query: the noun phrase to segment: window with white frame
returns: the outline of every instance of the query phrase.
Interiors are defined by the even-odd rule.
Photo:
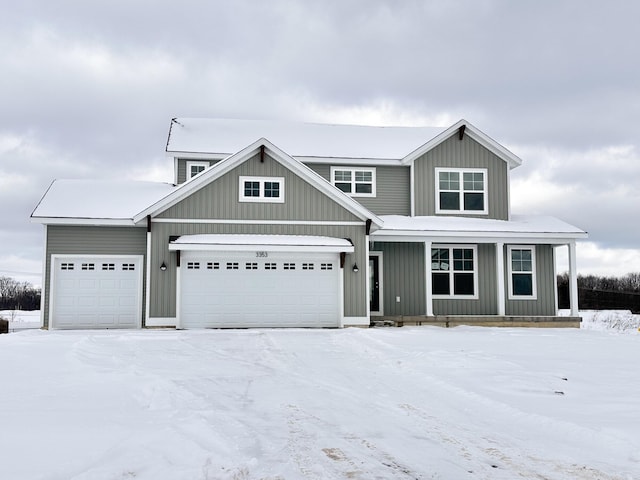
[[[464,245],[440,245],[433,247],[431,251],[432,293],[434,298],[447,298],[451,297],[462,298],[478,298],[477,277],[477,247]]]
[[[239,202],[256,202],[279,203],[284,203],[284,177],[255,177],[241,176],[239,179]]]
[[[488,214],[487,195],[487,169],[461,169],[435,168],[436,180],[436,213],[463,214]]]
[[[204,170],[210,166],[209,162],[203,161],[187,161],[186,164],[187,176],[187,180],[192,178],[204,171]]]
[[[536,299],[537,295],[536,291],[535,246],[508,246],[509,288],[509,299]]]
[[[361,196],[363,197],[368,196],[372,197],[376,195],[376,168],[337,167],[331,167],[331,182],[338,188],[349,195],[354,197]]]

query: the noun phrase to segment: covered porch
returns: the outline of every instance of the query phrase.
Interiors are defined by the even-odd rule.
[[[552,217],[515,217],[508,221],[471,218],[385,216],[383,229],[372,233],[371,255],[378,255],[384,269],[394,268],[396,277],[405,274],[392,264],[398,262],[398,255],[385,255],[385,251],[399,250],[410,244],[411,258],[402,260],[413,272],[413,279],[395,278],[388,274],[380,278],[383,288],[398,282],[413,285],[413,296],[424,295],[419,299],[413,298],[411,308],[394,304],[394,296],[387,294],[379,308],[372,307],[371,323],[388,322],[398,325],[433,325],[448,326],[463,325],[506,326],[579,326],[576,256],[576,240],[587,237],[587,233]],[[556,249],[567,247],[570,285],[570,313],[568,317],[558,315]],[[396,302],[401,303],[401,295],[395,295]]]

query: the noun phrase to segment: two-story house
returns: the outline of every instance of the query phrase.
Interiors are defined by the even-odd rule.
[[[44,328],[134,328],[154,326],[185,328],[220,327],[323,327],[368,326],[373,316],[410,323],[577,325],[576,239],[587,238],[584,231],[554,218],[511,215],[509,197],[510,173],[522,160],[463,119],[448,128],[374,127],[212,119],[179,118],[171,121],[166,150],[174,165],[174,183],[70,180],[55,180],[31,216],[45,227],[45,246],[42,319]],[[557,317],[555,250],[568,245],[572,318]]]

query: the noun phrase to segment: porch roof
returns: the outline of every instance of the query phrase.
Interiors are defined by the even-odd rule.
[[[408,216],[389,215],[380,217],[384,222],[384,227],[370,234],[373,241],[424,241],[428,240],[460,242],[472,242],[485,243],[506,240],[526,241],[532,243],[562,243],[587,238],[587,233],[576,227],[554,217],[546,216],[514,215],[509,221],[478,218],[443,216]]]
[[[174,251],[178,250],[187,251],[252,251],[256,250],[288,252],[292,251],[309,252],[320,252],[351,253],[355,250],[353,244],[347,239],[323,236],[291,235],[238,234],[196,234],[181,236],[169,243],[169,250]]]

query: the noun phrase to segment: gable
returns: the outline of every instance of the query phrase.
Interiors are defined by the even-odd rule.
[[[435,198],[435,189],[436,181],[435,168],[462,168],[487,169],[487,191],[488,213],[485,218],[507,220],[509,216],[509,200],[508,196],[509,168],[508,162],[465,133],[461,140],[455,134],[414,160],[415,200],[415,216],[435,215],[436,211]]]
[[[189,194],[188,196],[157,215],[158,218],[189,219],[254,220],[299,221],[348,221],[352,222],[361,221],[356,215],[337,203],[335,199],[323,192],[276,159],[274,155],[266,151],[261,162],[261,154],[256,152],[234,168]],[[249,202],[240,201],[240,177],[278,178],[283,180],[283,203]]]

